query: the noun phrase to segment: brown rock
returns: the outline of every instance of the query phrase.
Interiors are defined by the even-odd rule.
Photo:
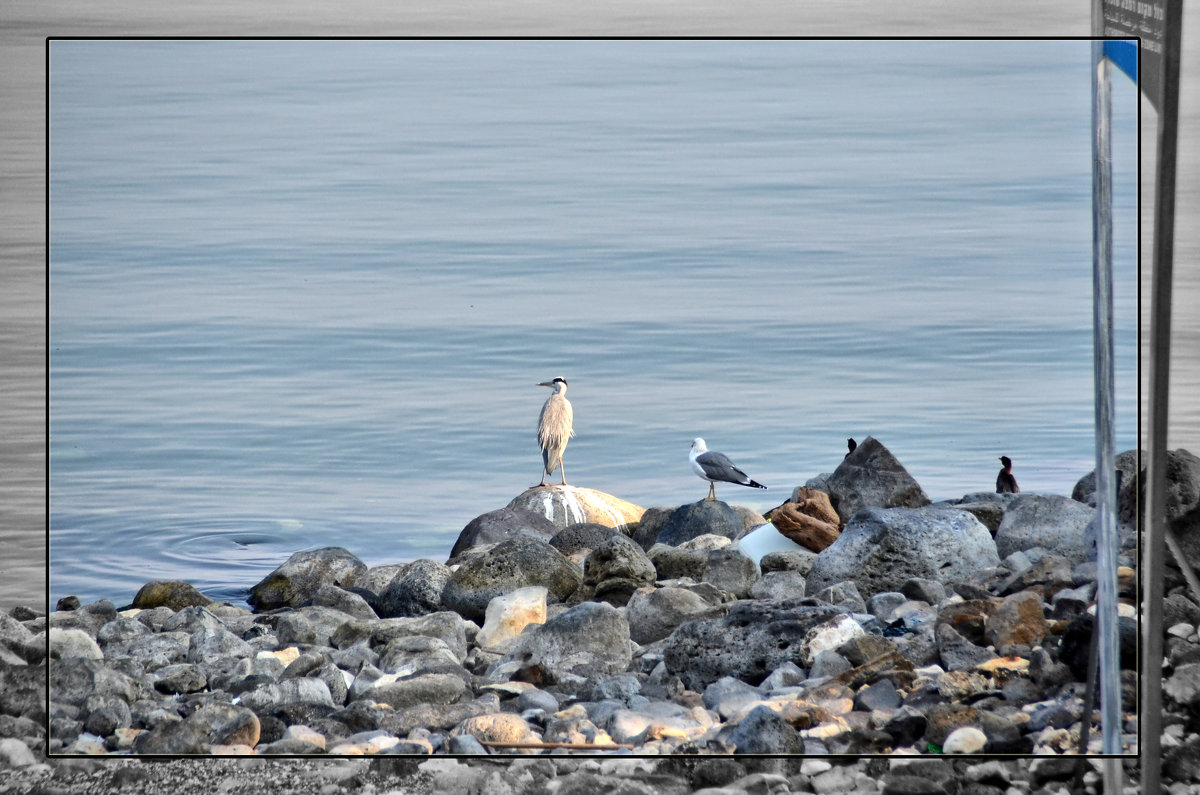
[[[193,586],[187,582],[175,580],[169,581],[156,580],[146,583],[135,596],[131,606],[141,609],[151,609],[161,606],[166,606],[176,611],[191,606],[206,607],[213,604],[213,600],[202,594]]]
[[[839,518],[831,503],[827,494],[815,489],[799,488],[793,496],[793,500],[786,502],[769,512],[768,517],[781,534],[798,544],[813,551],[820,552],[834,542],[840,534],[841,526]]]
[[[995,647],[998,653],[1005,654],[1005,650],[1014,645],[1031,647],[1037,644],[1048,634],[1050,627],[1044,616],[1043,605],[1040,595],[1034,591],[1023,591],[1004,598],[997,607],[995,613],[986,619],[985,630],[988,641]]]
[[[979,645],[986,645],[985,622],[996,610],[998,600],[984,599],[969,599],[948,605],[938,613],[937,624],[947,624],[970,642]]]

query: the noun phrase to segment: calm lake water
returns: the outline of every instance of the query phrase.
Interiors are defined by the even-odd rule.
[[[505,504],[541,476],[534,426],[551,377],[568,379],[578,434],[566,451],[569,480],[649,507],[697,501],[708,489],[688,468],[690,439],[702,436],[770,490],[718,487],[719,497],[764,511],[843,458],[846,437],[878,437],[936,500],[993,488],[999,454],[1011,455],[1022,490],[1066,494],[1093,465],[1089,43],[1080,41],[858,42],[53,41],[50,51],[49,557],[51,603],[68,594],[126,604],[148,579],[184,578],[214,598],[234,600],[296,550],[341,545],[371,565],[446,555],[465,523]],[[1114,80],[1117,450],[1134,448],[1137,431],[1137,96],[1128,81]]]

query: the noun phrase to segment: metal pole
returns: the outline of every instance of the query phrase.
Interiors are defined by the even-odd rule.
[[[1097,515],[1097,619],[1102,748],[1104,754],[1120,754],[1121,715],[1117,618],[1117,546],[1115,514],[1113,400],[1112,194],[1111,115],[1111,68],[1103,53],[1103,41],[1092,40],[1093,212],[1093,310],[1095,389],[1095,464]],[[1106,774],[1106,792],[1120,793],[1119,782],[1111,782]]]
[[[1147,498],[1145,523],[1146,537],[1139,569],[1143,585],[1142,620],[1141,710],[1142,714],[1140,766],[1142,773],[1142,792],[1161,792],[1161,675],[1163,659],[1163,573],[1165,565],[1165,460],[1167,436],[1176,161],[1182,0],[1167,0],[1164,24],[1161,95],[1158,105],[1157,172],[1153,241],[1154,247],[1151,295],[1148,428]]]

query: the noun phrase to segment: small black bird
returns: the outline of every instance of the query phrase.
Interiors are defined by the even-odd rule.
[[[848,458],[850,454],[854,452],[857,446],[856,441],[852,438],[848,438],[847,442],[848,446],[848,451],[844,457],[844,458]]]
[[[1015,494],[1020,492],[1020,488],[1012,472],[1012,460],[1006,456],[1000,456],[1003,467],[998,474],[996,484],[996,493],[1011,493]]]

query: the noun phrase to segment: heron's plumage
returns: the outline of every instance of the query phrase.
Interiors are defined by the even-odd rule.
[[[546,401],[542,408],[539,418],[537,431],[538,443],[543,455],[544,473],[541,484],[545,486],[545,477],[553,473],[562,466],[562,458],[569,439],[574,436],[573,425],[573,408],[565,396],[567,384],[563,378],[556,378],[552,381],[538,384],[553,388],[554,392]],[[565,486],[565,467],[563,467],[562,480]]]

